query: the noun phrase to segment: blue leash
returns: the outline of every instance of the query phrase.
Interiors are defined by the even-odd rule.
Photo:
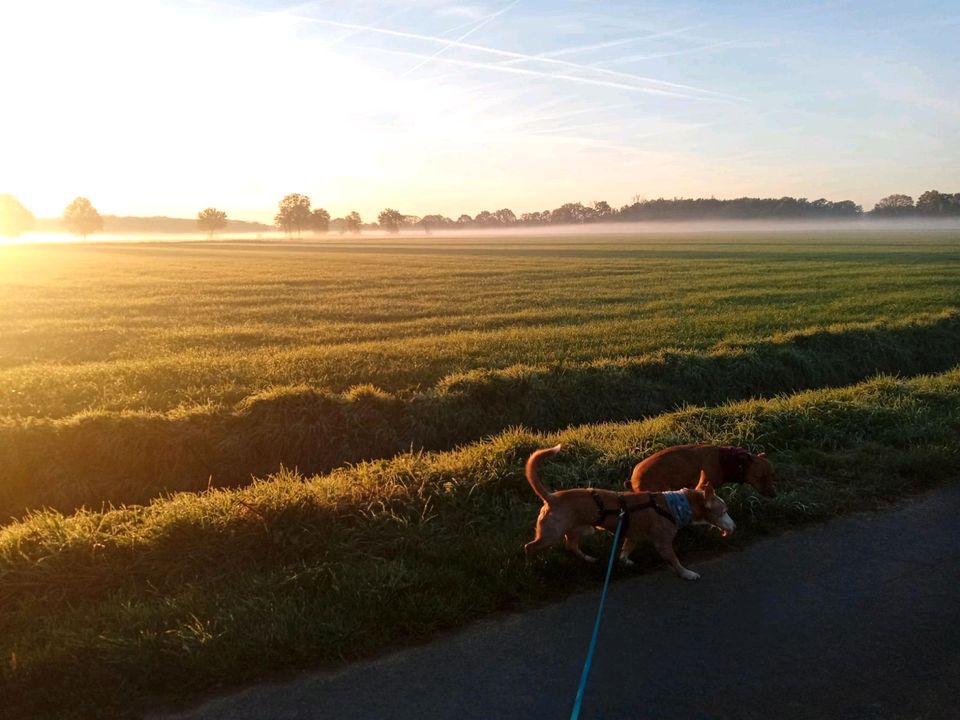
[[[625,516],[625,510],[621,509],[618,522],[614,536],[612,548],[592,636],[571,715],[571,720],[578,720],[583,698],[597,642],[601,620],[613,567],[619,544],[619,539]]]

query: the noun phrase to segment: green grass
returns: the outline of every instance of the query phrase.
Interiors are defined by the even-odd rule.
[[[95,412],[63,420],[0,421],[0,454],[8,458],[0,467],[0,517],[21,516],[26,509],[48,507],[65,511],[111,503],[145,502],[166,492],[243,484],[285,466],[309,474],[362,460],[391,456],[408,448],[447,449],[519,424],[537,430],[554,430],[573,423],[637,419],[690,403],[713,404],[731,400],[856,382],[880,372],[914,374],[946,369],[960,362],[960,314],[948,313],[896,323],[860,323],[780,335],[753,343],[723,342],[707,352],[665,351],[640,357],[548,366],[518,366],[496,370],[477,370],[447,377],[440,385],[403,396],[361,387],[339,394],[307,386],[274,389],[246,399],[230,412],[208,409],[171,413]]]
[[[179,495],[144,506],[65,516],[45,511],[0,529],[0,676],[12,717],[109,715],[318,663],[334,664],[452,627],[495,610],[519,608],[599,582],[599,573],[558,550],[528,562],[518,551],[531,534],[539,504],[521,476],[524,459],[533,448],[562,441],[566,452],[542,468],[547,485],[555,488],[583,485],[620,487],[634,461],[660,447],[686,441],[733,443],[769,451],[777,469],[779,497],[763,501],[744,488],[724,489],[739,530],[727,544],[708,532],[684,532],[680,553],[740,546],[760,534],[886,503],[955,477],[960,435],[960,368],[943,374],[907,380],[882,378],[848,388],[820,390],[711,408],[690,408],[636,423],[587,425],[544,437],[517,429],[452,452],[407,454],[307,479],[288,472],[243,489]],[[639,553],[643,569],[656,565],[649,549]]]
[[[120,244],[0,247],[0,519],[37,507],[100,507],[103,502],[141,502],[167,491],[243,483],[284,466],[310,473],[415,447],[444,449],[520,424],[545,431],[576,423],[639,418],[690,402],[707,403],[858,381],[878,371],[910,374],[943,370],[960,360],[957,314],[960,303],[960,232],[814,231],[801,232],[605,237],[328,241],[313,243]]]
[[[726,339],[751,340],[814,326],[901,319],[960,308],[960,233],[809,232],[724,236],[647,236],[592,238],[355,241],[306,244],[174,244],[0,247],[0,416],[60,418],[82,412],[227,407],[272,387],[305,384],[337,393],[367,382],[391,393],[432,386],[451,374],[523,364],[553,364],[642,355],[668,347],[700,351]]]

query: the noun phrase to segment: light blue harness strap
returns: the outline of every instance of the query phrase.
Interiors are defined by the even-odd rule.
[[[618,522],[614,536],[612,548],[593,631],[573,708],[571,715],[571,720],[577,720],[579,716],[586,685],[597,643],[601,620],[613,567],[619,544],[619,539],[625,516],[625,511],[621,509]]]
[[[674,516],[678,528],[686,527],[692,520],[692,510],[686,495],[683,491],[673,491],[662,493],[670,511]]]

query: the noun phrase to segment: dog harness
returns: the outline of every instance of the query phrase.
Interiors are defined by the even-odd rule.
[[[724,483],[741,483],[745,481],[745,477],[746,471],[752,459],[751,454],[746,450],[742,448],[733,446],[724,446],[719,448],[719,457]]]
[[[692,510],[685,493],[681,491],[662,492],[663,497],[666,501],[669,508],[675,519],[675,523],[679,529],[689,524],[692,520]]]
[[[674,511],[669,498],[667,502],[670,509],[664,509],[657,504],[653,496],[649,496],[646,502],[632,506],[628,505],[626,499],[629,494],[617,493],[618,507],[614,508],[605,508],[601,496],[594,489],[590,489],[590,494],[598,508],[598,516],[594,525],[602,527],[604,519],[609,516],[624,513],[624,536],[629,525],[629,518],[632,513],[639,510],[651,509],[677,526],[681,527],[689,522],[689,518],[692,514],[686,499],[682,497],[682,502],[686,508],[687,520],[682,523],[678,521],[681,515]],[[665,497],[676,494],[683,495],[682,491],[675,493],[662,493]]]

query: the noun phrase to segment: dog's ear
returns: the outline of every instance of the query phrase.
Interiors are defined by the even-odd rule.
[[[701,469],[698,483],[695,489],[701,492],[708,496],[714,493],[713,487],[706,475],[705,471]]]

